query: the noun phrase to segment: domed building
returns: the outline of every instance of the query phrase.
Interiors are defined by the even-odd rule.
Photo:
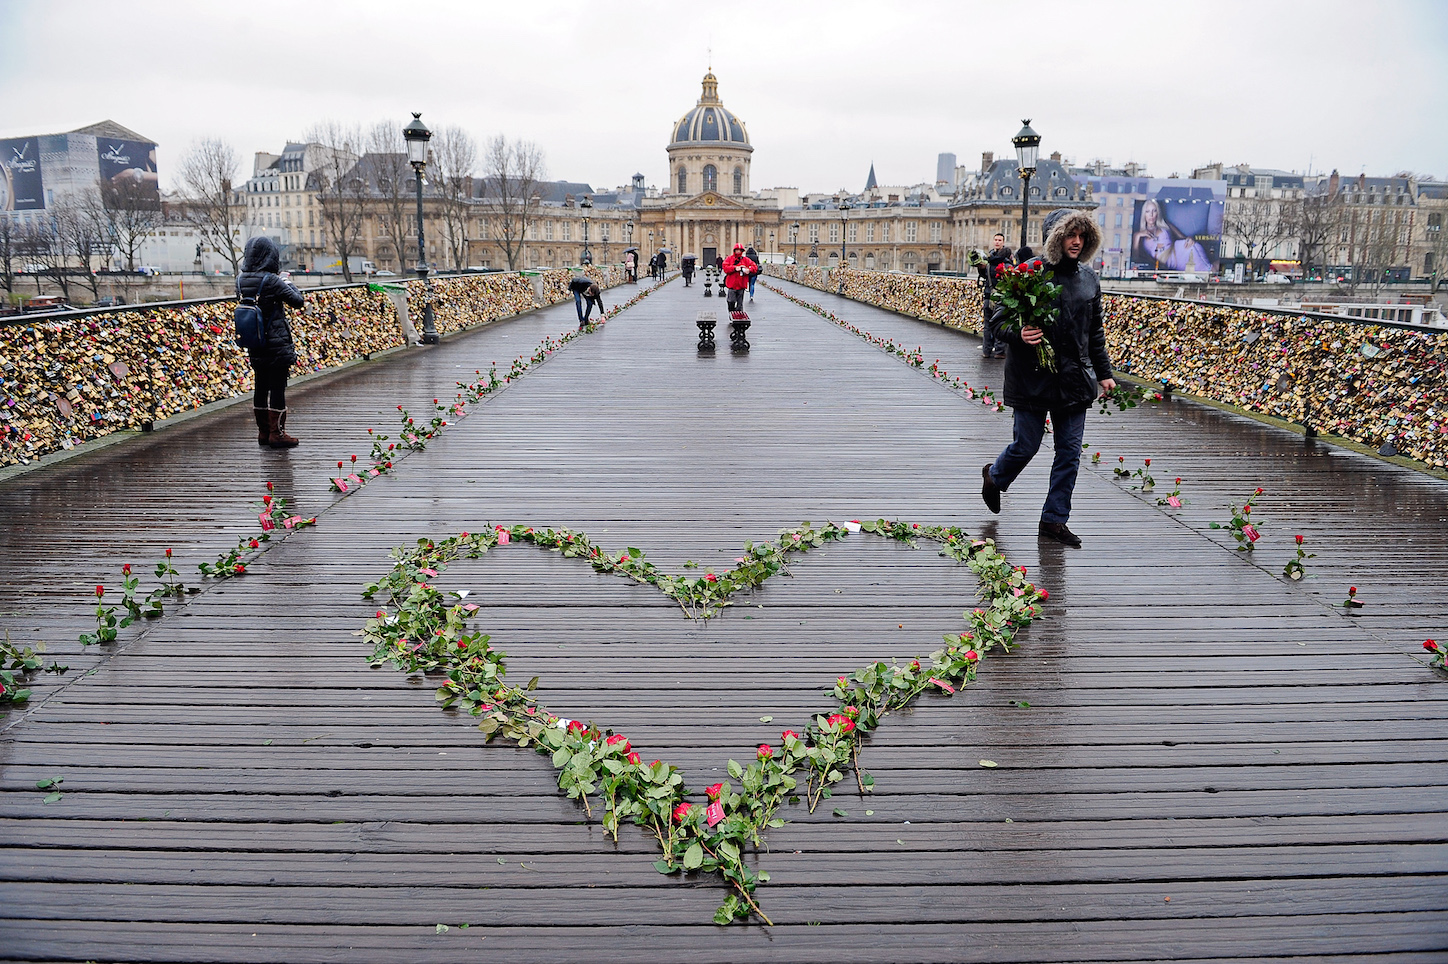
[[[754,198],[750,185],[750,166],[753,150],[745,123],[723,105],[718,93],[718,80],[711,70],[703,76],[701,94],[694,106],[673,123],[666,150],[669,164],[668,186],[661,197],[644,201],[641,222],[645,230],[644,241],[653,249],[662,247],[670,251],[672,265],[684,254],[694,254],[705,264],[728,254],[736,242],[764,251],[767,243],[778,235],[780,216],[777,204]]]
[[[752,150],[744,122],[723,106],[718,96],[718,82],[711,70],[703,78],[701,95],[696,105],[674,124],[672,136],[667,148],[670,172],[670,194],[693,195],[712,191],[735,197],[749,194],[749,167]]]

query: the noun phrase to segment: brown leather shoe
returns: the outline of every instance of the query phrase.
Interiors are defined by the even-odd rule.
[[[285,432],[284,426],[286,410],[267,409],[269,436],[268,443],[271,448],[285,448],[296,447],[299,443],[299,439],[291,436]]]
[[[1054,523],[1042,521],[1039,525],[1038,534],[1041,538],[1047,538],[1073,548],[1080,548],[1083,541],[1077,536],[1063,523]]]
[[[991,465],[987,464],[982,468],[983,482],[981,492],[982,498],[988,508],[992,513],[999,514],[1001,506],[1001,491],[994,482],[991,473]]]
[[[269,444],[270,438],[270,433],[267,409],[254,407],[254,415],[258,431],[258,444],[264,446]]]

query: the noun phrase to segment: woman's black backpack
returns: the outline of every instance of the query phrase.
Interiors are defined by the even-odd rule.
[[[262,284],[258,283],[256,294],[249,298],[241,296],[239,278],[238,280],[238,293],[239,303],[234,312],[234,321],[237,343],[241,348],[249,350],[262,348],[264,343],[264,323],[259,302]]]

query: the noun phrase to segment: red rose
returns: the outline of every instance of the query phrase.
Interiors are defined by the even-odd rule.
[[[826,722],[831,725],[838,726],[842,732],[852,732],[855,728],[854,721],[842,714],[833,714],[828,717]]]
[[[1300,546],[1303,542],[1304,537],[1300,534],[1295,536],[1296,543]]]
[[[684,802],[677,805],[673,812],[674,822],[682,823],[687,820],[693,807],[690,803]]]
[[[168,558],[172,557],[172,548],[165,548],[165,556]]]
[[[1426,639],[1423,644],[1424,649],[1431,652],[1438,652],[1440,648],[1434,639]]]
[[[631,751],[631,746],[626,737],[616,734],[610,736],[606,739],[605,744],[610,747],[615,747],[622,744],[620,752],[627,754]]]
[[[580,721],[572,720],[567,725],[567,732],[572,733],[582,733],[587,731],[587,725]]]
[[[1255,489],[1255,495],[1260,495],[1264,493],[1264,489],[1260,487]]]
[[[641,763],[641,759],[637,753],[638,752],[629,752],[626,757],[627,762],[634,765],[638,765]]]
[[[855,706],[851,705],[845,707],[843,711],[844,715],[852,719],[857,719],[859,714],[858,710]]]
[[[971,662],[975,662],[979,660],[979,654],[973,650],[968,650],[964,655],[965,659]]]
[[[99,598],[103,596],[105,591],[103,585],[97,585],[95,588],[95,595]]]
[[[128,562],[127,564],[123,564],[123,575],[131,575],[131,566]]]
[[[712,583],[717,582],[717,578],[714,573],[709,573],[704,577],[706,581]]]
[[[1151,459],[1147,457],[1144,461],[1144,465],[1148,467],[1149,467],[1151,463]]]
[[[1353,586],[1350,586],[1348,591],[1350,596],[1354,596],[1357,591],[1357,587]]]
[[[758,748],[757,754],[760,761],[770,759],[773,757],[773,752],[772,747],[768,744],[761,744]]]
[[[267,491],[270,492],[274,491],[274,484],[269,480],[266,484]],[[369,433],[371,430],[369,428]]]
[[[792,730],[787,730],[782,733],[782,740],[787,743],[790,738],[799,739],[801,738],[799,734]]]
[[[706,787],[706,793],[710,801],[717,801],[721,795],[723,787],[722,782]]]
[[[259,543],[257,539],[251,538],[248,544],[250,549],[255,549],[259,548]]]

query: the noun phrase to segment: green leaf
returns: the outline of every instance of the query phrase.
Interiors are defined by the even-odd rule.
[[[833,815],[837,817],[844,817],[848,816],[848,812],[841,808],[833,808]]]
[[[987,768],[995,768],[999,765],[994,761],[983,759],[979,761],[979,766]]]
[[[445,933],[449,931],[449,926],[438,922],[436,925],[436,933],[439,934]]]
[[[683,865],[686,870],[694,870],[699,868],[703,861],[704,853],[701,844],[696,842],[689,847],[686,851],[683,858]]]
[[[730,776],[736,779],[741,779],[743,774],[742,767],[735,761],[731,759],[728,762],[727,768]]]
[[[667,860],[662,859],[655,861],[653,865],[658,872],[664,874],[669,874],[672,870],[672,866]]]
[[[43,798],[42,803],[45,804],[50,804],[59,801],[62,797],[61,792],[57,791],[49,794]]]
[[[769,723],[773,721],[773,716],[763,716],[758,719],[762,723]]]

